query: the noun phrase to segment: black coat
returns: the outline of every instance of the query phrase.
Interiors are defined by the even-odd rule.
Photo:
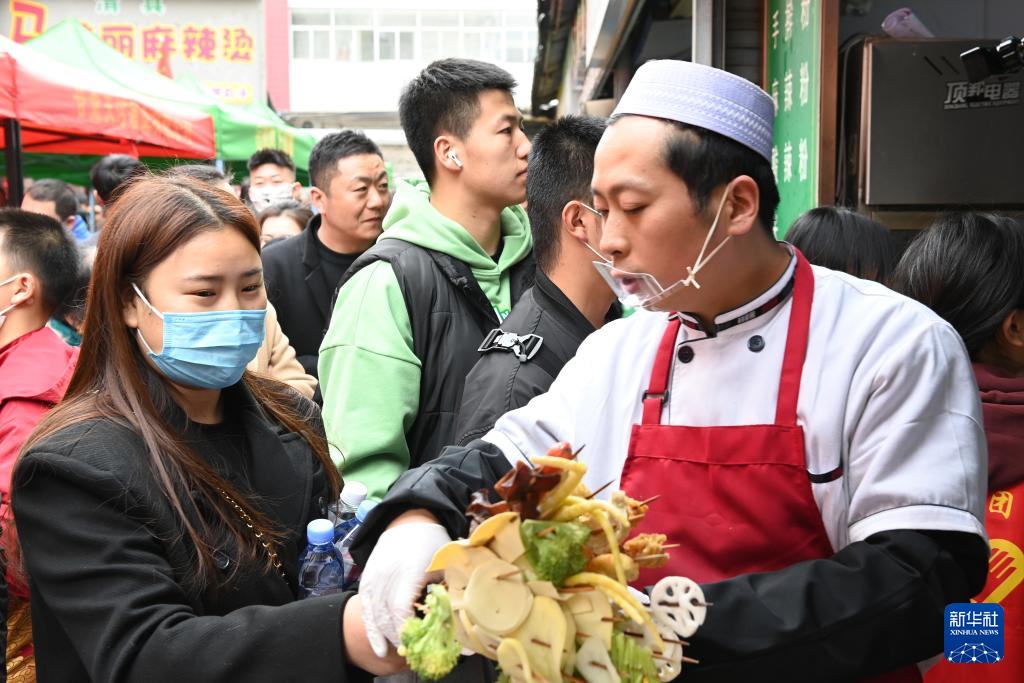
[[[522,360],[511,349],[497,348],[484,352],[466,378],[456,430],[457,442],[463,445],[486,434],[501,416],[524,405],[536,396],[546,392],[563,366],[575,355],[580,343],[596,329],[556,285],[538,269],[533,287],[524,294],[501,325],[500,331],[521,336],[534,335],[540,339],[536,354],[527,360]],[[616,302],[609,311],[606,321],[621,318],[622,306]]]
[[[685,654],[701,662],[687,667],[679,680],[691,683],[750,681],[822,682],[853,681],[928,658],[942,651],[942,622],[946,604],[967,601],[983,587],[987,575],[988,547],[977,534],[915,530],[884,531],[847,546],[829,558],[802,562],[779,571],[748,574],[702,586],[709,604],[706,621],[690,639]],[[479,439],[464,447],[450,447],[432,462],[403,474],[362,526],[352,550],[357,562],[364,563],[374,544],[389,522],[406,510],[420,508],[431,511],[454,539],[467,536],[469,523],[464,513],[475,490],[490,489],[511,466],[499,447]]]
[[[288,536],[276,550],[288,577],[287,584],[278,573],[242,569],[232,587],[218,594],[189,592],[183,579],[191,552],[178,532],[167,501],[157,489],[140,436],[112,419],[96,419],[70,426],[24,454],[12,488],[14,512],[29,579],[38,679],[41,683],[74,681],[117,682],[347,681],[371,677],[345,662],[342,644],[342,613],[348,594],[296,601],[298,555],[303,548],[306,522],[322,516],[328,490],[325,474],[304,440],[269,421],[241,384],[226,391],[225,400],[237,406],[252,458],[245,478],[258,497],[261,508]],[[229,555],[214,549],[223,570],[230,571]]]
[[[317,214],[300,234],[270,245],[262,253],[265,280],[268,299],[276,309],[279,322],[306,373],[318,378],[317,364],[320,346],[330,319],[332,296],[335,288],[327,286],[321,267],[321,260],[317,245],[317,235],[322,217]]]
[[[357,259],[343,279],[342,287],[361,269],[377,261],[387,262],[393,270],[409,314],[414,352],[421,366],[418,413],[405,431],[411,466],[415,467],[436,457],[444,447],[457,439],[456,422],[466,378],[476,361],[476,350],[488,332],[501,321],[467,264],[450,255],[398,239],[386,239],[380,241]],[[535,260],[531,252],[509,269],[510,302],[514,305],[533,284],[536,272]]]

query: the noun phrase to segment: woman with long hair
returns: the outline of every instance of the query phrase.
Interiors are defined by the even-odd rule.
[[[24,448],[14,474],[13,507],[31,590],[38,681],[346,681],[370,671],[381,675],[394,670],[393,660],[376,660],[365,640],[358,598],[344,594],[297,601],[297,560],[305,544],[305,528],[339,494],[340,478],[330,459],[317,407],[284,385],[244,371],[262,341],[266,302],[259,249],[259,227],[245,206],[230,194],[189,179],[142,178],[127,188],[113,209],[99,243],[86,312],[80,358],[65,398],[40,424]]]
[[[942,661],[927,673],[926,683],[962,682],[1015,683],[1024,680],[1024,587],[1019,577],[1024,570],[1024,429],[1024,226],[1010,217],[980,213],[956,213],[941,217],[909,246],[893,274],[893,288],[924,303],[951,324],[961,336],[971,358],[980,393],[988,451],[988,501],[985,520],[992,550],[987,583],[975,601],[1002,604],[1005,619],[1002,623],[1006,656],[996,667],[963,667]]]

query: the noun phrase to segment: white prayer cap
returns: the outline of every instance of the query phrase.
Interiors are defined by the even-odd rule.
[[[669,60],[658,60],[645,63],[637,71],[613,112],[613,116],[628,114],[648,116],[675,121],[713,131],[747,146],[770,161],[773,142],[774,106],[772,98],[764,91],[746,79],[716,68],[685,61]]]

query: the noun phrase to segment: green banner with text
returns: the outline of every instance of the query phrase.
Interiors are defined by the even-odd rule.
[[[778,238],[783,239],[791,224],[800,214],[818,205],[821,91],[821,2],[807,0],[766,0],[766,50],[765,87],[775,100],[776,112],[772,165],[778,183],[781,199],[777,214],[775,230]]]

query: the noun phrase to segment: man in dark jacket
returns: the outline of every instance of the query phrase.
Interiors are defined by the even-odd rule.
[[[509,316],[489,334],[480,348],[483,355],[467,377],[456,432],[460,445],[486,434],[500,416],[529,402],[531,398],[545,392],[564,364],[573,357],[585,337],[605,323],[621,316],[622,310],[611,290],[590,264],[596,258],[591,246],[599,241],[599,216],[592,211],[591,182],[594,152],[606,125],[602,119],[568,115],[536,134],[529,159],[527,183],[527,206],[538,269],[535,285],[517,302]]]
[[[381,233],[383,219],[392,199],[387,174],[379,147],[360,132],[342,131],[323,137],[312,150],[309,165],[311,183],[310,200],[318,212],[302,233],[271,246],[262,253],[268,298],[276,309],[281,326],[291,342],[306,373],[316,377],[319,350],[330,316],[332,296],[343,275],[356,258],[370,247]]]

